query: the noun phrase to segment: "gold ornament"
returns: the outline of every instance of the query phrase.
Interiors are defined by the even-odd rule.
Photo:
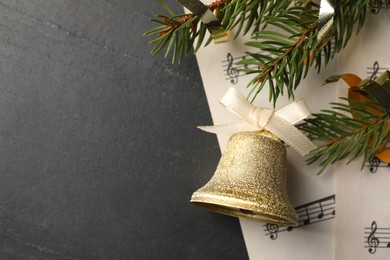
[[[213,12],[205,5],[201,1],[197,0],[176,0],[181,4],[189,10],[203,22],[210,33],[211,37],[215,43],[223,43],[229,40],[229,34],[225,30],[221,23]]]
[[[267,131],[260,131],[256,132],[241,132],[236,134],[231,137],[214,175],[207,184],[192,195],[191,202],[196,205],[216,212],[232,216],[249,218],[255,220],[279,225],[292,226],[298,226],[298,217],[290,202],[287,194],[286,173],[286,151],[285,147],[279,138]]]

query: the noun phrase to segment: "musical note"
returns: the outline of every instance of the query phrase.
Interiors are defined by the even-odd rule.
[[[375,221],[373,221],[371,225],[371,232],[367,239],[367,242],[369,246],[369,250],[368,248],[369,253],[373,254],[375,253],[378,246],[380,242],[378,238],[374,236],[377,229],[377,225]]]
[[[370,78],[371,80],[375,80],[377,79],[377,75],[380,68],[379,64],[376,60],[373,65],[373,72]]]
[[[266,228],[270,235],[270,238],[273,240],[277,239],[278,235],[279,227],[278,225],[272,224],[267,223],[266,226]]]
[[[322,219],[324,215],[323,207],[322,206],[322,202],[319,202],[320,210],[320,212],[317,217],[319,218],[317,219]]]
[[[310,215],[308,211],[308,209],[309,208],[305,207],[306,215],[306,219],[304,221],[304,225],[306,225],[310,224]]]
[[[234,59],[231,53],[229,53],[228,52],[227,57],[228,66],[226,71],[230,79],[230,82],[233,84],[237,84],[238,80],[238,75],[239,75],[238,71],[236,71],[233,65],[234,65]]]
[[[283,232],[285,231],[290,232],[298,228],[309,225],[332,219],[335,217],[335,194],[327,197],[314,201],[308,203],[297,207],[295,209],[299,217],[298,226],[296,227],[279,227],[278,225],[277,233]],[[266,234],[265,235],[270,237],[272,240],[276,240],[275,232],[270,232],[277,229],[269,224],[264,225]]]
[[[244,69],[248,69],[249,68],[248,64],[244,64]],[[244,60],[246,59],[246,56],[242,56],[241,59]]]

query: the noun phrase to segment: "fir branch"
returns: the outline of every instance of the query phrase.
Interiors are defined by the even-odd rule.
[[[246,43],[247,46],[253,47],[260,50],[256,53],[248,53],[250,58],[240,61],[239,64],[253,65],[242,71],[248,74],[258,73],[247,85],[252,87],[251,95],[254,91],[253,99],[258,95],[267,82],[269,85],[269,100],[275,103],[279,95],[283,95],[286,86],[289,98],[294,97],[294,91],[300,82],[301,78],[306,76],[309,68],[313,62],[313,52],[317,31],[318,9],[314,10],[301,6],[291,6],[286,9],[275,12],[273,17],[265,17],[267,25],[272,25],[278,27],[281,32],[271,31],[263,31],[255,32],[252,37],[253,41]]]
[[[205,25],[200,22],[199,18],[191,14],[183,14],[177,15],[169,8],[163,0],[157,0],[164,8],[168,12],[169,16],[160,14],[156,15],[157,19],[153,17],[149,20],[160,25],[144,33],[144,36],[148,36],[157,35],[158,37],[150,42],[150,44],[156,44],[151,53],[151,54],[156,55],[165,49],[165,59],[172,53],[172,63],[176,62],[180,63],[184,57],[188,56],[193,47],[196,39],[195,51],[200,48],[205,39],[207,29]],[[231,0],[218,0],[208,5],[209,10],[217,12],[227,5]],[[211,38],[209,38],[205,45],[211,43]],[[225,14],[223,13],[218,15],[220,16]]]
[[[195,53],[205,41],[205,47],[211,42],[211,38],[205,39],[207,29],[205,25],[196,17],[191,14],[184,14],[178,15],[173,13],[163,0],[157,0],[164,8],[167,11],[169,16],[160,14],[156,15],[158,19],[154,18],[149,20],[160,25],[143,34],[147,36],[157,35],[159,37],[149,42],[156,45],[151,54],[155,55],[166,48],[165,57],[169,55],[173,46],[175,46],[174,53],[181,51],[182,55],[177,59],[173,56],[172,63],[176,62],[180,63],[183,57],[187,56],[192,48],[196,39],[196,44],[194,48]],[[291,4],[292,0],[218,0],[208,5],[208,8],[216,14],[218,19],[227,31],[236,28],[235,38],[239,35],[256,32],[266,27],[265,17],[272,17],[274,13],[280,10],[284,10]],[[293,2],[298,6],[305,4],[309,0],[297,0]]]
[[[336,7],[333,28],[333,33],[334,45],[330,41],[324,42],[317,42],[317,29],[318,23],[319,5],[309,1],[306,5],[290,6],[284,10],[280,10],[273,12],[273,16],[266,16],[262,22],[268,25],[272,25],[278,29],[256,32],[253,35],[252,40],[245,45],[257,48],[259,51],[249,53],[249,58],[238,62],[238,64],[244,64],[252,69],[243,69],[242,71],[248,74],[257,74],[248,84],[251,89],[251,96],[253,101],[267,83],[268,83],[270,91],[269,99],[275,103],[280,94],[282,96],[287,88],[288,98],[294,98],[294,92],[300,83],[306,76],[310,67],[315,66],[318,72],[339,52],[345,47],[354,31],[358,33],[362,26],[369,16],[368,11],[371,4],[371,0],[344,0],[339,2]],[[271,35],[274,37],[274,41],[269,41]],[[284,40],[278,43],[277,39]]]
[[[250,0],[246,1],[238,0],[232,0],[229,4],[224,10],[231,10],[231,12],[228,20],[224,18],[223,22],[228,24],[227,25],[226,29],[229,30],[236,28],[236,37],[242,33],[244,35],[251,31],[254,32],[258,32],[264,28],[264,16],[272,16],[274,11],[285,9],[291,4],[291,0],[268,1],[264,0]]]
[[[294,98],[294,92],[311,67],[316,66],[318,73],[340,50],[346,46],[354,31],[359,32],[367,19],[374,4],[374,0],[345,0],[337,1],[333,26],[333,45],[328,39],[318,42],[317,34],[319,7],[318,0],[218,0],[207,6],[213,11],[226,30],[236,29],[236,35],[251,33],[252,40],[245,45],[253,47],[258,51],[249,53],[249,57],[241,61],[236,65],[246,65],[242,72],[255,75],[248,85],[251,89],[250,99],[254,100],[268,82],[270,93],[269,99],[275,104],[279,96],[287,93],[289,98]],[[175,15],[162,0],[158,0],[167,11],[169,15],[158,15],[150,20],[160,25],[145,33],[145,35],[158,35],[150,44],[156,44],[151,54],[155,55],[165,50],[165,58],[172,54],[172,63],[176,62],[180,63],[191,51],[194,47],[195,52],[203,45],[211,43],[211,38],[206,39],[207,28],[197,17],[190,14]]]
[[[315,154],[306,161],[310,164],[320,160],[320,164],[321,168],[320,173],[328,166],[337,161],[349,157],[348,163],[363,155],[363,165],[377,152],[384,148],[384,145],[390,141],[390,119],[388,114],[376,102],[357,102],[343,98],[352,105],[341,103],[332,103],[333,107],[329,110],[322,110],[319,114],[314,114],[312,118],[305,120],[305,123],[299,126],[302,131],[306,132],[312,140],[322,142],[322,145],[314,151]],[[344,113],[346,112],[356,116],[352,118]]]

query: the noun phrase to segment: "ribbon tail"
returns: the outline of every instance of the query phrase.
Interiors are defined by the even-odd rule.
[[[301,155],[304,156],[317,148],[306,136],[293,125],[287,121],[280,117],[275,115],[269,122],[265,128],[274,134],[290,146],[295,150]]]
[[[245,121],[240,121],[233,123],[220,125],[208,126],[198,126],[198,128],[206,132],[217,134],[234,134],[238,132],[258,131],[259,129],[253,125]]]

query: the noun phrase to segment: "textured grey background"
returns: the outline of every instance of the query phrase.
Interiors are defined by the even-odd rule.
[[[238,220],[196,208],[188,203],[192,192],[203,185],[212,175],[220,155],[215,136],[198,131],[194,126],[212,123],[195,58],[186,59],[181,66],[172,65],[161,57],[151,57],[149,53],[151,49],[142,33],[153,26],[147,19],[162,9],[153,1],[128,0],[0,0],[0,260],[13,259],[248,259]]]

